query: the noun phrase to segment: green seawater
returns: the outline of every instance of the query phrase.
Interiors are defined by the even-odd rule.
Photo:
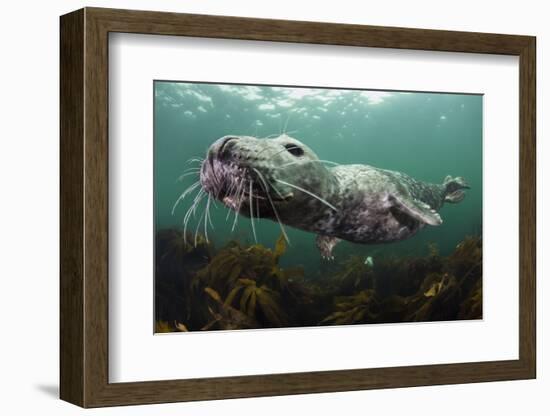
[[[193,202],[194,193],[180,203],[172,213],[174,205],[181,193],[199,178],[192,173],[178,180],[186,169],[199,166],[186,161],[204,157],[208,148],[216,139],[226,135],[248,135],[264,137],[286,133],[304,143],[316,152],[319,158],[342,164],[360,163],[403,172],[423,181],[441,183],[446,175],[463,176],[470,186],[465,199],[459,204],[445,204],[440,213],[444,223],[437,227],[427,226],[412,238],[400,242],[381,245],[362,245],[343,242],[334,249],[334,255],[341,259],[351,254],[372,258],[375,265],[378,258],[425,255],[434,244],[442,255],[447,255],[468,235],[481,235],[482,224],[482,95],[463,94],[276,87],[156,81],[154,85],[154,113],[155,219],[156,229],[181,228],[185,214]],[[235,231],[231,231],[235,216],[219,202],[210,209],[212,226],[207,224],[208,237],[219,249],[233,239],[245,245],[254,243],[250,218],[238,216]],[[316,247],[314,234],[287,227],[290,244],[282,261],[283,266],[302,265],[309,277],[322,273],[323,262]],[[278,224],[270,220],[260,220],[256,222],[258,242],[271,248],[281,233]],[[204,217],[199,221],[205,207],[204,202],[197,210],[197,215],[190,220],[188,231],[205,235]]]

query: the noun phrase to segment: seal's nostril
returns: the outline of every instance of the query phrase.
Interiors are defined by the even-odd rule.
[[[229,142],[234,141],[238,139],[238,137],[233,136],[229,136],[225,138],[224,138],[219,148],[219,154],[222,154],[226,146]]]

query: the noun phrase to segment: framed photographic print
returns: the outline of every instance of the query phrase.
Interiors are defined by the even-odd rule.
[[[87,408],[91,407],[535,378],[535,37],[88,8],[61,16],[61,398]]]

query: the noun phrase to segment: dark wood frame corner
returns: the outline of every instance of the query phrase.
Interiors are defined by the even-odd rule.
[[[535,291],[535,154],[535,52],[535,37],[507,35],[427,30],[183,14],[91,8],[84,8],[61,17],[60,57],[61,75],[60,105],[61,153],[61,206],[60,361],[60,395],[63,400],[85,407],[89,407],[339,391],[536,378]],[[347,370],[318,372],[126,383],[109,383],[108,375],[108,39],[109,32],[116,32],[360,46],[509,55],[519,56],[520,67],[520,181],[519,360]]]

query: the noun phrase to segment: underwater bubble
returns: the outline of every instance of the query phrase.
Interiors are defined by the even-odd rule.
[[[246,94],[243,95],[244,98],[248,100],[257,100],[265,98],[260,94],[259,93],[261,90],[257,87],[251,87],[247,90]]]
[[[192,96],[202,102],[208,103],[212,107],[214,107],[211,97],[208,96],[202,93],[195,90],[190,90],[189,88],[185,93]]]
[[[305,97],[310,97],[315,95],[319,92],[313,89],[296,89],[292,88],[294,89],[287,89],[285,94],[288,98],[297,99],[301,99]]]
[[[233,93],[240,96],[246,100],[252,101],[256,100],[265,99],[264,95],[261,95],[262,90],[260,87],[252,86],[244,86],[238,85],[240,86],[230,85],[216,85],[220,90],[224,92]]]
[[[293,100],[286,99],[282,99],[277,101],[277,105],[281,107],[290,107],[295,104]]]
[[[265,104],[260,104],[258,107],[259,110],[271,110],[275,109],[275,105],[273,104],[267,103],[263,103]]]
[[[370,105],[377,105],[383,102],[387,98],[392,96],[394,94],[388,93],[390,92],[378,91],[362,91],[360,94],[361,97],[367,98],[369,106]]]

